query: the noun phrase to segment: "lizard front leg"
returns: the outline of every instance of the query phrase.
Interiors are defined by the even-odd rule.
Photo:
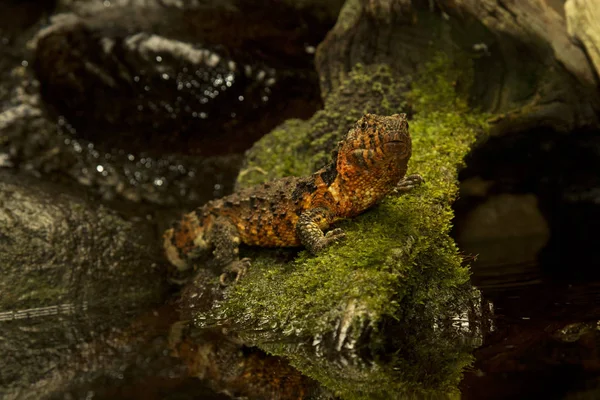
[[[325,234],[323,230],[329,227],[332,216],[330,211],[322,207],[304,211],[300,216],[295,227],[297,235],[301,242],[311,253],[316,254],[326,248],[331,244],[339,241],[345,237],[345,233],[339,228],[329,231]]]
[[[237,229],[233,223],[226,218],[218,217],[214,222],[212,227],[210,240],[214,247],[212,261],[217,267],[221,267],[223,272],[220,276],[220,282],[223,286],[227,286],[232,282],[237,282],[245,273],[250,265],[250,259],[246,258],[239,260],[239,245],[241,241]]]

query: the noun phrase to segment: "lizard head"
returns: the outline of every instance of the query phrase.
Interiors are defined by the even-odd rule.
[[[411,155],[411,142],[406,114],[396,114],[389,116],[381,116],[373,114],[365,114],[348,133],[347,137],[339,144],[337,160],[338,171],[344,174],[344,170],[349,174],[354,175],[358,172],[368,172],[374,174],[384,174],[393,179],[400,179],[406,172],[408,161]]]

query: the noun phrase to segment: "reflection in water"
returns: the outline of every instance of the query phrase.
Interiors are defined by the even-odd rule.
[[[0,312],[0,322],[5,321],[12,321],[22,319],[26,319],[50,316],[58,316],[78,314],[87,311],[88,307],[87,303],[84,303],[80,305],[70,304],[63,304],[55,306],[40,307],[22,310],[13,310],[4,312]]]
[[[473,151],[462,174],[461,198],[456,204],[457,215],[456,236],[462,250],[479,256],[473,266],[473,280],[495,306],[497,329],[476,352],[477,360],[474,371],[465,377],[462,388],[466,398],[562,398],[569,397],[598,398],[600,363],[598,348],[600,333],[597,327],[600,320],[600,285],[598,281],[597,224],[600,209],[593,194],[600,185],[594,166],[599,164],[599,141],[595,132],[577,132],[569,136],[546,130],[535,130],[492,139]]]

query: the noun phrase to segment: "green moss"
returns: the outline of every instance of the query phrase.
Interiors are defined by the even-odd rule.
[[[240,184],[244,185],[289,174],[306,175],[323,163],[326,154],[364,112],[390,114],[406,111],[409,103],[415,115],[409,123],[414,149],[408,172],[419,172],[427,182],[406,196],[386,199],[378,206],[358,217],[337,225],[347,232],[347,239],[316,257],[303,250],[289,263],[283,255],[291,251],[255,251],[251,271],[230,293],[227,300],[211,315],[203,315],[198,319],[210,323],[226,320],[244,340],[274,354],[285,357],[302,372],[332,389],[344,399],[390,398],[399,394],[438,397],[454,397],[463,368],[471,362],[470,352],[476,338],[473,330],[461,329],[454,321],[477,300],[477,293],[469,284],[469,269],[463,265],[456,246],[449,234],[453,214],[450,206],[457,194],[457,170],[477,135],[487,130],[485,116],[472,112],[458,83],[467,78],[465,64],[455,65],[440,55],[426,66],[405,98],[406,86],[386,66],[356,67],[338,89],[327,98],[325,109],[308,122],[290,121],[266,137],[250,151],[247,172],[241,175]],[[356,349],[333,350],[346,322],[347,344],[356,341]],[[261,176],[253,173],[259,169],[266,171]],[[351,362],[341,362],[350,353]]]

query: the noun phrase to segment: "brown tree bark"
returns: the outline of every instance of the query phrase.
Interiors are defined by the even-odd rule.
[[[594,80],[597,85],[600,75],[600,26],[598,22],[600,18],[600,9],[597,2],[593,0],[567,0],[564,5],[565,9],[565,15],[567,22],[568,34],[573,41],[583,48],[586,54],[588,63],[593,67],[593,71],[595,78]]]
[[[319,48],[317,54],[317,67],[320,73],[322,92],[326,96],[356,63],[371,64],[386,63],[402,73],[413,74],[435,51],[442,51],[454,56],[465,55],[472,58],[474,66],[474,82],[471,101],[473,106],[496,115],[493,133],[499,134],[543,126],[565,132],[582,127],[595,127],[599,126],[598,65],[592,60],[597,59],[599,37],[598,30],[593,28],[594,8],[591,1],[569,2],[564,7],[561,1],[535,0],[527,2],[491,0],[434,1],[380,0],[366,1],[352,0],[347,2],[336,25]]]

